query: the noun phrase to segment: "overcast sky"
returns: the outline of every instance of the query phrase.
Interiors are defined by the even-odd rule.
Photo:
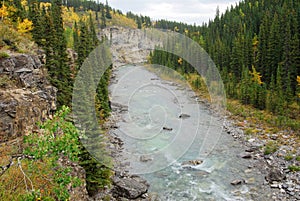
[[[153,19],[165,19],[178,21],[187,23],[192,24],[196,23],[196,24],[200,25],[204,22],[208,22],[209,19],[213,19],[215,16],[217,7],[219,7],[220,12],[225,12],[226,8],[236,4],[240,0],[108,0],[109,5],[113,8],[119,9],[124,13],[131,11],[136,14],[140,14],[144,15],[149,16]],[[99,0],[104,3],[107,0]]]

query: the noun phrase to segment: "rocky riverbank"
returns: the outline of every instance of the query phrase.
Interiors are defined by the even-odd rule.
[[[253,161],[253,166],[249,167],[249,169],[254,168],[258,168],[265,180],[263,188],[270,187],[271,191],[270,199],[278,201],[293,201],[300,200],[300,171],[294,171],[292,167],[300,167],[300,154],[299,137],[289,130],[283,130],[277,133],[271,134],[266,133],[259,125],[254,128],[246,125],[252,124],[245,120],[241,122],[233,115],[228,110],[224,113],[220,114],[212,107],[208,101],[202,100],[198,97],[197,97],[200,104],[202,104],[209,108],[215,115],[225,116],[223,127],[227,134],[229,135],[241,144],[247,147],[244,152],[237,155],[240,159]],[[238,185],[246,181],[243,179],[238,179],[232,182],[232,185]],[[247,129],[254,129],[258,131],[255,135],[246,133]]]
[[[263,140],[258,137],[245,134],[244,129],[246,128],[239,126],[235,126],[239,124],[235,120],[227,119],[224,123],[224,128],[228,134],[232,136],[234,139],[247,146],[245,152],[240,154],[240,157],[244,158],[244,160],[253,160],[253,164],[257,166],[261,170],[262,174],[265,178],[265,182],[264,185],[269,186],[272,190],[272,200],[286,200],[293,201],[300,200],[300,172],[294,171],[289,167],[295,166],[299,166],[300,163],[295,157],[300,155],[299,148],[298,149],[294,146],[297,139],[286,137],[286,145],[281,145],[277,144],[270,153],[265,150],[272,149],[272,144],[275,144],[278,139],[278,134],[271,135],[269,139]],[[290,152],[291,156],[291,160],[287,157]]]

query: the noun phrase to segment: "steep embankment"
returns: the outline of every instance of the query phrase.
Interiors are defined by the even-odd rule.
[[[14,54],[7,58],[0,59],[0,141],[0,194],[0,200],[7,200],[16,199],[28,193],[26,181],[31,182],[33,186],[37,188],[46,183],[39,179],[41,176],[37,168],[37,173],[28,172],[26,162],[22,170],[21,160],[27,157],[23,153],[23,136],[35,133],[43,134],[43,130],[38,127],[38,122],[43,122],[48,119],[52,119],[54,111],[56,110],[56,97],[57,89],[51,85],[47,79],[47,73],[41,59],[36,55],[18,54]],[[70,194],[70,200],[88,200],[88,195],[84,183],[74,189],[71,185],[67,189]],[[85,180],[85,171],[77,164],[61,158],[59,161],[62,166],[71,168],[71,174],[75,177]],[[28,179],[22,179],[22,174],[28,174]],[[42,176],[47,178],[48,171]],[[49,181],[53,178],[48,178]],[[45,167],[40,165],[39,167]]]

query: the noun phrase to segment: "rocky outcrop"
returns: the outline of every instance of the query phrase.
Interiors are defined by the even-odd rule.
[[[122,66],[128,64],[135,64],[147,62],[147,58],[151,50],[153,50],[155,46],[159,44],[157,41],[151,40],[143,30],[137,29],[133,29],[122,27],[111,27],[103,30],[100,37],[105,36],[111,41],[111,47],[110,49],[112,53],[113,67],[117,67]]]
[[[0,127],[0,142],[11,140],[26,134],[30,132],[34,129],[36,122],[43,121],[49,117],[51,117],[52,112],[56,109],[56,95],[57,89],[49,84],[48,80],[46,79],[45,72],[38,57],[31,55],[19,54],[6,59],[0,59],[0,80],[10,80],[5,84],[1,85],[0,92],[0,120],[1,118]]]
[[[123,197],[129,199],[135,199],[143,197],[147,192],[149,187],[149,185],[146,180],[145,180],[138,176],[131,176],[129,177],[123,177],[125,178],[118,177],[114,177],[113,181],[114,187],[112,190],[114,197]]]

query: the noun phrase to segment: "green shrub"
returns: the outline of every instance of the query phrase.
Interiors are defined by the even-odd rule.
[[[30,161],[30,165],[28,167],[28,172],[31,172],[31,174],[41,171],[38,165],[37,165],[39,161],[47,161],[48,167],[46,168],[54,169],[55,171],[51,173],[51,178],[52,182],[51,189],[37,189],[41,192],[50,191],[51,196],[58,200],[67,200],[70,196],[67,190],[67,186],[71,183],[72,184],[78,184],[78,178],[72,177],[70,173],[71,169],[67,167],[63,167],[58,163],[58,159],[63,156],[67,157],[71,161],[76,162],[80,153],[80,145],[78,136],[78,132],[74,125],[70,122],[66,121],[65,119],[70,110],[68,107],[63,106],[61,110],[57,112],[52,120],[48,120],[39,127],[43,129],[43,133],[35,133],[28,136],[24,137],[24,143],[25,147],[24,154],[32,157],[35,159]],[[28,198],[37,195],[35,194],[29,193]],[[44,199],[49,195],[38,195]]]

